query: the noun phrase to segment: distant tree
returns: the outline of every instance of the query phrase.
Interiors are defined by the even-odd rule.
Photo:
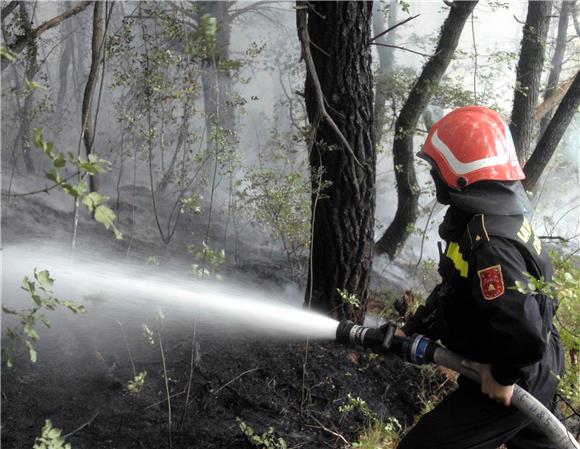
[[[84,92],[82,105],[81,124],[81,133],[85,148],[87,158],[92,157],[95,152],[94,148],[95,132],[93,122],[92,110],[94,106],[93,99],[99,75],[99,69],[104,48],[104,9],[106,2],[98,2],[94,2],[93,17],[93,25],[91,47],[91,65]],[[96,174],[89,178],[89,190],[95,193],[98,189],[98,179]]]
[[[516,84],[511,119],[510,128],[517,154],[522,166],[529,156],[534,133],[535,124],[533,119],[539,96],[541,77],[543,67],[546,42],[552,5],[552,1],[529,1],[527,17],[524,26],[520,52],[516,75]]]
[[[416,180],[414,165],[413,139],[418,121],[433,95],[443,76],[451,60],[456,48],[465,23],[477,3],[472,1],[456,1],[451,4],[449,15],[442,26],[436,50],[425,65],[419,77],[413,86],[405,103],[396,120],[393,150],[393,161],[397,186],[397,195],[398,201],[396,214],[392,222],[376,245],[376,249],[379,254],[386,253],[390,258],[394,258],[411,233],[418,214],[418,201],[420,190]]]
[[[524,167],[524,171],[526,178],[523,182],[525,189],[533,192],[540,177],[553,155],[559,143],[575,114],[577,113],[580,106],[580,72],[578,72],[543,134],[537,144],[531,156]]]
[[[368,293],[368,287],[372,264],[375,199],[375,151],[373,137],[373,91],[371,61],[370,40],[372,2],[297,2],[297,26],[307,70],[305,96],[309,121],[313,130],[309,153],[312,181],[312,236],[306,297],[306,305],[338,318],[363,319]],[[339,291],[357,296],[359,308],[343,300]],[[320,192],[321,185],[326,187]]]

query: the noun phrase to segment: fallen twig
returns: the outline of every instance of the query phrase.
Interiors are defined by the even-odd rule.
[[[71,432],[63,436],[63,438],[67,438],[77,433],[86,427],[90,426],[96,418],[100,413],[100,411],[97,411],[89,420]]]
[[[210,390],[210,394],[211,393],[215,395],[220,391],[229,385],[243,376],[259,369],[259,367],[257,367],[246,371],[240,374],[216,390],[214,389]]]

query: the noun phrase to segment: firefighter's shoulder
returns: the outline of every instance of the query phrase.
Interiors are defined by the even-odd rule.
[[[471,250],[474,250],[483,244],[498,237],[510,240],[515,240],[522,225],[523,216],[505,216],[486,214],[475,214],[467,225],[467,234]]]

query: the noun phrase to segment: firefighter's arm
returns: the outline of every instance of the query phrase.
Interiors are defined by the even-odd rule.
[[[475,273],[472,291],[478,309],[486,319],[489,326],[489,345],[492,358],[489,373],[494,381],[503,386],[510,386],[523,376],[523,368],[540,360],[546,347],[546,337],[543,331],[541,314],[536,299],[531,295],[522,293],[515,289],[516,281],[525,281],[526,264],[518,250],[508,241],[498,239],[480,246],[475,255]]]

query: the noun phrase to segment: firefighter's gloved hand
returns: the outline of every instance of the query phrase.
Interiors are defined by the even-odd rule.
[[[380,328],[384,333],[385,336],[382,345],[383,349],[387,350],[390,348],[393,338],[396,334],[399,329],[398,329],[396,324],[390,321],[388,322],[380,327]]]
[[[469,368],[478,373],[481,381],[481,389],[482,393],[499,403],[505,406],[510,406],[514,387],[513,385],[503,385],[498,383],[493,377],[491,373],[491,364],[483,364],[476,362],[464,360],[462,363],[465,367]]]

